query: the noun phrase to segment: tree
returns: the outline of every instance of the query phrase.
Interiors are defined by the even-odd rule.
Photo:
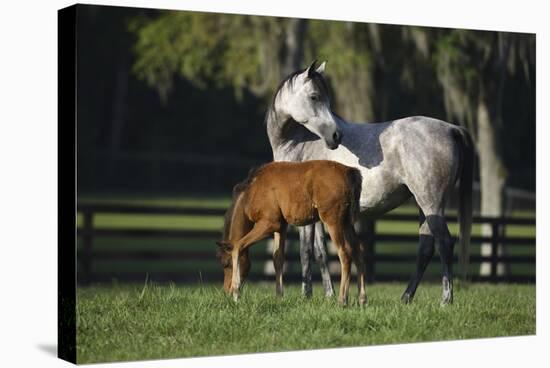
[[[239,96],[245,88],[259,96],[263,96],[272,91],[280,80],[283,72],[302,64],[301,54],[304,33],[307,25],[305,20],[270,17],[191,12],[166,11],[151,19],[143,18],[135,19],[131,27],[137,38],[135,49],[137,58],[133,69],[135,73],[158,91],[162,98],[166,99],[175,77],[183,77],[202,89],[211,86],[232,86]]]
[[[283,77],[316,59],[320,61],[328,60],[330,71],[327,75],[333,91],[334,110],[350,121],[361,122],[393,118],[397,107],[405,111],[403,93],[417,94],[419,89],[434,89],[429,78],[423,78],[427,72],[432,72],[426,61],[428,48],[425,33],[419,28],[348,22],[205,13],[166,11],[152,18],[142,17],[134,21],[132,29],[137,37],[135,49],[137,59],[134,65],[134,72],[159,92],[162,98],[166,99],[175,77],[182,77],[203,88],[210,86],[232,86],[239,95],[245,88],[260,97],[269,98]],[[434,106],[433,99],[422,106]],[[422,105],[417,98],[415,105]]]
[[[504,189],[508,174],[503,158],[502,136],[505,131],[503,112],[503,97],[508,80],[520,69],[526,81],[533,77],[535,61],[534,56],[534,37],[524,34],[497,32],[485,32],[462,30],[450,30],[439,35],[436,41],[437,52],[435,58],[437,76],[443,88],[446,108],[450,119],[456,118],[467,125],[474,138],[479,159],[481,194],[481,215],[501,217],[504,213]],[[482,244],[482,255],[490,255],[490,244]],[[492,231],[490,225],[483,225],[482,234],[490,236]],[[489,264],[482,264],[480,272],[487,275],[489,269]],[[506,272],[503,267],[499,266],[499,274]],[[500,245],[499,252],[503,254],[504,250]]]

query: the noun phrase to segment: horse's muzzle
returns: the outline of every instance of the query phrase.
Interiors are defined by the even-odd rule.
[[[332,138],[331,142],[330,142],[327,140],[325,140],[326,143],[328,148],[332,150],[337,149],[340,144],[342,140],[343,136],[341,132],[337,130],[333,133]]]

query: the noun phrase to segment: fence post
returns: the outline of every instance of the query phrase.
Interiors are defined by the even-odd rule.
[[[81,275],[82,280],[82,284],[87,285],[91,282],[92,258],[93,232],[93,213],[91,209],[87,209],[83,211],[83,220],[82,239],[83,243],[82,254],[82,271]]]
[[[498,264],[497,260],[498,254],[498,249],[499,241],[498,243],[499,231],[499,227],[500,223],[498,219],[493,219],[491,223],[492,232],[491,239],[491,281],[496,283],[497,279],[497,270]]]

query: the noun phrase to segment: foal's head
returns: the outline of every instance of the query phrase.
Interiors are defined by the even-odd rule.
[[[224,241],[217,242],[219,247],[217,255],[223,268],[224,276],[224,289],[226,292],[230,292],[231,285],[233,272],[232,268],[233,266],[232,257],[231,253],[234,247],[228,242]],[[247,276],[249,272],[250,268],[250,262],[248,253],[248,249],[240,253],[239,261],[241,280],[245,281],[244,280]]]

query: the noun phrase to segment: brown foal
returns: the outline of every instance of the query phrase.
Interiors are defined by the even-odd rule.
[[[250,172],[249,177],[243,182],[236,185],[233,191],[233,201],[226,214],[224,228],[224,241],[218,242],[219,250],[218,254],[224,270],[224,288],[237,301],[242,281],[247,275],[250,267],[248,248],[253,244],[273,234],[275,242],[273,259],[276,276],[276,294],[282,297],[283,291],[282,275],[287,224],[299,226],[312,224],[320,220],[324,223],[337,250],[341,266],[341,280],[339,294],[339,302],[343,305],[347,305],[352,261],[356,264],[358,275],[359,303],[366,304],[365,281],[364,250],[353,228],[353,224],[358,212],[362,178],[358,170],[335,162],[318,160],[301,162],[272,162]]]

